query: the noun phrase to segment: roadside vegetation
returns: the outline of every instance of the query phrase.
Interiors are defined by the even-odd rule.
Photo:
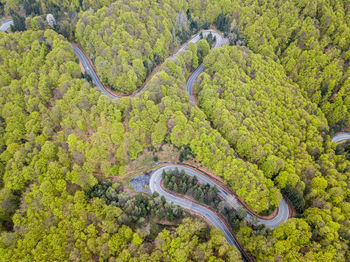
[[[145,1],[102,1],[0,0],[0,14],[13,17],[15,23],[10,34],[0,32],[0,261],[35,261],[56,260],[85,261],[95,259],[129,261],[184,260],[188,259],[210,261],[216,259],[234,261],[238,259],[237,250],[227,244],[222,233],[215,229],[210,231],[202,221],[185,219],[176,227],[151,231],[152,239],[137,226],[133,228],[128,219],[151,219],[147,209],[133,210],[119,198],[114,200],[107,194],[124,194],[125,187],[112,193],[101,181],[107,178],[122,180],[132,166],[146,152],[151,155],[166,147],[183,161],[194,159],[217,175],[229,186],[257,213],[267,214],[276,208],[282,197],[281,192],[291,200],[298,214],[273,230],[249,225],[244,221],[235,220],[234,228],[240,244],[259,261],[349,261],[350,221],[349,186],[350,168],[348,144],[336,147],[329,139],[334,132],[350,127],[349,112],[350,7],[347,1],[338,0],[292,1],[237,0]],[[147,90],[134,98],[126,97],[115,103],[99,93],[84,79],[70,44],[66,39],[79,42],[93,61],[102,80],[113,89],[125,93],[131,93],[141,85],[154,67],[165,61],[159,72],[149,81]],[[202,40],[197,45],[193,44],[173,61],[166,60],[167,56],[194,33],[213,26],[222,31],[231,45],[210,52],[213,39]],[[195,88],[200,108],[192,105],[185,90],[186,78],[203,60],[206,69]],[[151,207],[152,197],[133,197],[127,190],[129,201]],[[57,22],[51,27],[45,18],[51,13]],[[160,209],[165,217],[169,213],[164,204]]]
[[[1,166],[0,214],[1,230],[0,253],[1,260],[8,261],[30,260],[35,261],[60,260],[85,261],[98,257],[102,259],[118,259],[124,261],[132,259],[139,261],[173,259],[181,261],[185,258],[196,260],[208,260],[213,256],[229,261],[239,260],[239,252],[227,244],[222,232],[215,229],[209,231],[208,226],[198,220],[186,219],[178,226],[163,229],[151,221],[148,228],[142,228],[142,221],[149,221],[153,215],[159,220],[176,219],[183,211],[158,197],[132,196],[119,186],[99,183],[98,179],[110,176],[122,176],[126,171],[124,166],[136,159],[146,148],[158,150],[169,132],[165,116],[150,99],[121,99],[117,105],[95,90],[83,78],[70,44],[52,30],[9,34],[0,33],[0,55],[2,62],[0,66],[1,118]],[[186,72],[186,59],[189,69],[192,56],[189,50],[180,60],[169,63],[176,72]],[[163,70],[162,77],[169,78]],[[172,116],[173,111],[166,111]],[[169,97],[168,102],[175,101]],[[148,106],[140,107],[141,103]]]
[[[209,206],[213,210],[218,213],[224,216],[228,223],[234,231],[238,230],[240,225],[240,221],[244,220],[247,215],[246,211],[243,209],[235,210],[227,206],[223,200],[219,197],[218,190],[216,186],[213,187],[208,184],[203,184],[199,182],[196,176],[192,177],[185,173],[183,169],[180,172],[176,167],[174,170],[170,170],[167,172],[163,171],[162,175],[165,188],[178,194],[185,196],[194,200],[200,203]]]
[[[135,227],[142,224],[151,217],[161,220],[165,219],[166,220],[172,221],[176,219],[180,219],[184,217],[184,213],[182,208],[166,201],[164,197],[160,197],[157,193],[152,194],[151,197],[146,196],[143,194],[139,193],[135,196],[131,196],[124,190],[122,185],[116,183],[112,184],[111,182],[104,182],[96,185],[89,190],[87,194],[91,199],[96,197],[101,198],[106,202],[106,204],[118,207],[125,211],[124,223],[132,227]]]
[[[192,178],[186,174],[183,168],[180,172],[177,168],[167,172],[163,171],[162,175],[164,184],[167,189],[183,195],[189,196],[199,202],[207,205],[213,208],[219,207],[223,210],[224,205],[224,201],[219,198],[218,191],[216,187],[212,187],[208,184],[201,184],[198,180],[196,176]]]
[[[299,85],[304,95],[321,108],[325,115],[332,130],[338,131],[349,126],[349,71],[348,65],[350,56],[349,46],[350,38],[349,5],[343,0],[330,1],[326,0],[308,1],[286,1],[278,0],[270,2],[264,1],[229,0],[179,1],[171,3],[167,1],[155,1],[145,5],[140,0],[133,0],[127,5],[120,1],[61,1],[7,0],[0,3],[0,13],[10,15],[11,10],[18,15],[26,18],[26,29],[41,30],[48,28],[45,15],[52,14],[58,22],[56,30],[70,40],[78,39],[94,61],[98,58],[99,63],[95,64],[104,81],[117,90],[128,93],[135,89],[139,82],[134,76],[140,76],[144,79],[146,73],[157,64],[157,59],[161,60],[179,43],[186,41],[190,35],[200,28],[208,29],[213,23],[229,38],[230,44],[246,45],[253,51],[280,61],[288,76]],[[115,49],[127,51],[123,58],[131,65],[135,62],[135,66],[123,68],[120,56],[114,54],[114,59],[108,59]],[[119,11],[129,15],[120,15],[116,22],[110,23],[111,16],[116,16]],[[128,35],[138,41],[120,41]],[[108,65],[112,65],[119,74],[111,74]],[[149,45],[149,50],[135,44],[141,42]],[[152,22],[159,16],[165,21],[156,23]],[[159,49],[160,57],[155,58],[155,49]],[[123,75],[124,79],[119,79],[117,86],[116,75]],[[136,48],[144,51],[129,53]],[[143,21],[147,27],[142,27],[138,21]],[[149,11],[152,19],[146,17]],[[122,85],[129,83],[132,88]],[[141,59],[141,63],[136,63],[136,59]],[[86,29],[88,20],[91,25]],[[161,8],[166,13],[159,13]],[[121,6],[120,10],[115,6]]]
[[[255,163],[264,173],[265,177],[274,181],[274,183],[291,201],[299,215],[297,219],[289,221],[287,225],[295,227],[295,233],[312,235],[311,241],[316,241],[320,245],[322,252],[311,248],[307,253],[302,249],[303,243],[296,241],[293,245],[301,247],[298,252],[299,260],[306,256],[321,257],[332,257],[336,260],[342,260],[346,253],[336,251],[336,247],[342,243],[342,236],[347,236],[349,221],[347,217],[341,215],[347,208],[349,174],[350,163],[345,156],[336,154],[336,147],[326,135],[329,129],[326,118],[317,105],[303,96],[302,90],[286,76],[283,67],[270,58],[256,54],[244,47],[226,46],[219,49],[213,50],[204,60],[206,71],[200,78],[199,85],[195,88],[199,105],[213,125],[229,143],[238,155],[251,163]],[[276,252],[277,246],[281,244],[274,233],[281,229],[276,228],[273,232],[274,240],[270,239],[267,243],[275,245],[268,253],[264,259],[268,259]],[[284,249],[283,257],[292,256],[297,249],[291,245]],[[257,256],[261,256],[261,249],[248,245],[247,249]],[[321,224],[330,230],[327,234],[321,229]],[[241,244],[251,242],[246,238]],[[305,245],[313,243],[306,240]],[[338,211],[340,216],[333,216]]]

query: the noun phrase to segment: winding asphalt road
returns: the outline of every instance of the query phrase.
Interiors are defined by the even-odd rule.
[[[224,222],[211,210],[203,206],[178,197],[163,190],[160,185],[162,177],[162,169],[168,170],[177,167],[180,169],[185,169],[186,173],[192,176],[197,176],[198,180],[204,183],[208,183],[212,186],[216,185],[220,196],[225,200],[227,204],[234,208],[244,208],[236,198],[229,192],[219,185],[215,183],[202,174],[191,169],[175,165],[169,165],[154,171],[150,179],[150,188],[152,193],[157,192],[165,197],[167,201],[170,201],[186,209],[188,209],[204,217],[208,220],[215,226],[224,232],[225,237],[229,244],[236,245],[242,256],[245,261],[249,261],[249,260],[244,251],[239,245]],[[73,43],[72,46],[74,52],[81,62],[86,71],[91,77],[95,85],[100,89],[102,93],[106,95],[111,99],[118,99],[121,98],[107,91],[99,79],[84,52]],[[286,203],[283,199],[279,206],[279,211],[277,216],[271,220],[267,220],[257,219],[259,224],[264,224],[268,227],[273,228],[277,226],[288,218],[289,214],[289,210]],[[193,98],[192,91],[192,87],[195,80],[201,73],[204,69],[202,64],[192,73],[187,82],[187,90],[191,98]],[[175,59],[176,55],[185,50],[189,42],[196,43],[200,40],[200,34],[197,34],[180,48],[168,59],[172,60]],[[211,33],[216,37],[216,42],[213,48],[217,48],[223,45],[223,40],[222,36],[214,31],[206,30],[208,31],[202,31],[204,37],[205,36]],[[0,30],[7,30],[13,22],[10,20],[3,25]],[[247,212],[248,214],[247,219],[250,219],[254,217],[251,213]],[[147,87],[144,84],[144,87],[137,92],[143,91]]]
[[[211,186],[216,185],[219,194],[225,201],[228,205],[235,209],[244,208],[234,195],[233,195],[218,184],[214,182],[206,176],[193,170],[182,166],[174,165],[168,165],[154,171],[150,179],[150,184],[149,184],[151,192],[157,192],[166,198],[166,200],[197,213],[209,220],[212,224],[224,232],[225,237],[229,244],[235,245],[242,254],[244,260],[247,261],[249,260],[225,224],[214,212],[203,206],[192,202],[169,193],[161,187],[162,173],[163,170],[167,171],[177,167],[179,170],[184,169],[188,175],[195,176],[203,183],[207,183]],[[81,62],[86,71],[91,77],[95,85],[100,89],[102,93],[106,95],[111,99],[118,99],[119,97],[108,92],[97,76],[88,59],[80,48],[72,44],[74,52]],[[277,216],[270,220],[262,219],[256,217],[248,211],[247,219],[253,219],[257,220],[258,224],[263,224],[267,227],[274,228],[284,221],[289,218],[289,209],[286,202],[283,198],[279,204]],[[204,68],[202,63],[191,75],[187,82],[186,89],[190,97],[193,99],[192,89],[195,79],[203,72]],[[175,53],[168,59],[173,60],[176,55],[185,50],[189,42],[195,43],[200,40],[200,35],[198,34],[185,44]],[[350,139],[350,132],[348,133],[343,132],[335,135],[332,139],[332,141],[339,143],[339,142]],[[13,24],[13,20],[6,20],[1,22],[0,31],[5,33]],[[215,49],[223,45],[223,39],[220,34],[213,32],[212,33],[216,38]],[[210,31],[202,31],[204,36],[208,35]],[[146,87],[146,85],[138,91],[139,92],[143,91]]]
[[[150,181],[150,185],[151,191],[153,194],[152,188],[160,194],[163,190],[160,189],[160,182],[162,178],[162,171],[165,170],[165,171],[172,170],[176,168],[180,170],[184,170],[190,177],[196,176],[201,183],[208,184],[213,187],[215,186],[217,187],[219,196],[225,201],[225,203],[236,210],[243,209],[247,210],[247,219],[251,221],[256,220],[258,224],[263,224],[267,227],[272,229],[276,227],[283,222],[288,219],[290,214],[288,205],[283,197],[279,204],[278,208],[278,212],[276,216],[272,219],[265,219],[259,218],[254,215],[248,211],[232,193],[227,190],[220,184],[209,178],[205,175],[192,169],[183,166],[177,165],[168,165],[165,167],[163,167],[154,171],[152,175]],[[155,185],[151,183],[157,183]],[[171,195],[175,198],[176,196]]]
[[[92,67],[89,61],[89,60],[81,49],[76,46],[77,45],[72,44],[72,47],[74,52],[81,62],[86,71],[91,77],[93,81],[94,84],[100,89],[102,93],[106,95],[111,99],[119,99],[120,97],[109,92],[106,89],[99,79]],[[167,59],[172,60],[174,60],[179,53],[185,50],[190,42],[195,43],[196,43],[201,39],[200,37],[200,33],[196,34],[191,40],[187,42],[180,48],[170,57]],[[205,31],[202,31],[203,36],[206,36],[212,33],[212,35],[216,37],[216,43],[214,47],[215,48],[222,46],[223,40],[222,36],[214,31],[208,30]],[[200,65],[195,72],[199,73],[196,77],[193,72],[192,76],[191,74],[190,80],[193,77],[192,84],[194,80],[203,70],[202,65]],[[144,91],[147,86],[143,85],[145,86],[136,93]],[[201,71],[196,72],[199,68]]]
[[[252,221],[256,219],[258,224],[263,224],[267,227],[272,228],[272,229],[276,227],[281,223],[288,219],[289,215],[289,208],[286,201],[283,197],[279,204],[278,208],[278,212],[276,216],[272,219],[262,219],[255,216],[247,210],[248,215],[247,218]],[[225,201],[227,203],[233,208],[237,210],[243,208],[245,209],[243,205],[238,201],[236,197],[229,192],[222,188],[219,184],[215,183],[211,180],[199,173],[187,168],[185,172],[191,176],[196,175],[201,182],[210,184],[212,186],[216,185],[219,190],[219,194]],[[189,78],[186,84],[186,89],[190,97],[193,99],[192,87],[196,78],[204,71],[204,67],[202,63],[192,74]],[[215,33],[216,38],[217,40],[215,46],[212,48],[218,48],[223,45],[223,40],[220,34]]]
[[[1,23],[0,30],[1,32],[5,32],[9,29],[12,24],[13,26],[13,20],[4,20],[0,22]]]
[[[85,55],[81,49],[76,46],[72,44],[73,51],[81,62],[87,74],[89,74],[92,79],[93,83],[100,89],[102,93],[106,95],[111,99],[113,99],[118,98],[118,97],[110,93],[106,90],[101,82],[95,72],[92,68],[88,59]]]
[[[217,228],[224,232],[225,237],[228,243],[236,246],[241,253],[244,261],[249,261],[249,259],[246,255],[244,251],[238,243],[226,225],[218,215],[209,209],[201,205],[195,203],[191,201],[178,197],[165,191],[161,186],[162,174],[163,170],[168,171],[176,168],[176,166],[179,170],[184,169],[188,175],[192,176],[196,175],[199,181],[205,180],[204,176],[192,170],[181,166],[174,165],[170,165],[165,167],[160,168],[153,172],[150,179],[149,186],[152,193],[156,192],[160,195],[165,197],[166,200],[198,214],[205,218]],[[221,196],[226,193],[223,189],[218,187],[219,193]]]
[[[201,64],[191,75],[188,79],[187,83],[186,84],[186,89],[191,99],[195,98],[193,96],[192,87],[196,78],[203,72],[204,68],[203,64]],[[217,37],[216,38],[216,42],[214,47],[213,48],[213,49],[221,47],[224,43],[223,39],[221,35],[215,32],[212,32],[213,36]],[[209,33],[207,32],[203,33],[203,35],[207,35]]]

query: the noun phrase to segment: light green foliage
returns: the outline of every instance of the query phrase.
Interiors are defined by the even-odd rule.
[[[279,58],[289,77],[296,82],[311,101],[319,105],[326,116],[331,127],[336,128],[349,127],[349,99],[347,99],[349,91],[349,69],[347,65],[349,61],[350,34],[349,9],[347,3],[341,0],[331,1],[318,0],[314,1],[275,1],[271,2],[261,1],[254,1],[250,3],[242,0],[237,2],[240,16],[235,19],[248,41],[248,47],[255,52],[274,58]]]
[[[126,248],[126,244],[132,240],[133,234],[132,230],[128,227],[124,225],[118,230],[118,232],[112,236],[108,243],[109,251],[110,254],[118,254],[122,251],[121,250]]]
[[[145,149],[160,151],[164,142],[193,154],[199,162],[217,174],[256,212],[265,213],[271,211],[280,201],[281,195],[275,185],[305,205],[299,209],[302,213],[271,231],[260,226],[253,229],[241,222],[237,236],[246,249],[259,261],[349,261],[350,220],[349,187],[350,165],[343,155],[336,155],[327,135],[329,131],[349,127],[349,65],[349,4],[339,0],[291,1],[237,0],[147,1],[96,0],[70,1],[9,1],[5,2],[5,13],[12,9],[22,14],[29,11],[25,26],[34,30],[46,29],[45,14],[52,13],[59,22],[56,30],[71,40],[76,36],[93,61],[103,82],[121,92],[130,93],[142,84],[147,75],[175,48],[189,38],[201,25],[218,22],[218,14],[225,20],[225,30],[240,30],[250,50],[231,47],[210,51],[204,39],[198,46],[193,44],[173,61],[167,61],[149,83],[146,91],[134,98],[124,98],[115,103],[94,90],[81,76],[76,58],[68,42],[50,30],[7,35],[0,32],[0,186],[0,220],[1,224],[0,261],[90,261],[96,259],[126,261],[183,261],[187,260],[238,261],[239,256],[236,250],[227,244],[222,233],[217,230],[208,231],[202,222],[186,220],[180,227],[155,233],[130,223],[127,215],[130,210],[138,212],[143,208],[130,209],[135,202],[126,203],[128,210],[123,210],[96,198],[89,201],[84,192],[97,184],[97,178],[126,174],[126,165],[138,158]],[[184,88],[189,72],[196,68],[203,58],[207,67],[197,91],[201,109],[191,106]],[[107,195],[114,195],[113,189]]]
[[[183,136],[177,132],[173,139],[182,145],[188,145],[193,133],[193,121],[188,120],[189,107],[185,97],[180,101],[176,94],[183,92],[178,86],[184,83],[192,64],[191,52],[186,52],[174,62],[167,62],[163,70],[152,82],[150,92],[145,92],[142,97],[121,100],[116,104],[92,89],[86,81],[80,78],[80,69],[69,43],[52,30],[9,34],[3,34],[0,40],[0,53],[2,61],[0,68],[1,155],[0,221],[1,225],[0,260],[9,261],[88,261],[98,257],[103,260],[116,258],[121,261],[161,261],[169,257],[184,258],[181,247],[198,250],[195,256],[217,257],[230,261],[232,257],[239,258],[237,250],[226,243],[221,232],[214,240],[221,243],[225,248],[218,254],[221,245],[213,246],[206,240],[207,225],[201,221],[198,229],[187,222],[186,227],[197,230],[189,237],[181,237],[187,230],[181,233],[171,232],[177,237],[173,253],[160,253],[155,241],[145,241],[144,235],[151,234],[139,226],[146,221],[137,212],[149,212],[134,200],[122,201],[128,199],[124,192],[117,196],[125,209],[118,208],[112,201],[108,206],[104,200],[97,198],[87,199],[86,192],[96,185],[98,176],[120,175],[125,169],[125,165],[139,156],[146,146],[160,148],[166,136],[171,134],[172,125],[188,126],[187,134]],[[162,203],[162,212],[180,214],[182,210],[168,203]],[[152,90],[159,88],[170,95],[159,99]],[[110,188],[106,194],[113,197],[117,194]],[[131,227],[129,221],[140,221]],[[156,238],[159,230],[155,231],[151,237]],[[158,86],[157,81],[162,81],[163,87]],[[154,201],[163,202],[159,196]],[[150,206],[156,206],[152,199]]]
[[[208,43],[205,39],[203,39],[198,42],[198,59],[201,63],[206,55],[207,56],[210,50],[210,47]]]
[[[281,66],[270,60],[264,60],[261,56],[252,54],[247,50],[234,47],[226,47],[219,50],[213,51],[205,60],[205,65],[213,80],[211,80],[205,75],[198,89],[198,100],[201,107],[214,125],[236,150],[240,156],[260,166],[266,177],[272,178],[278,175],[280,171],[287,171],[301,176],[306,166],[314,165],[313,159],[317,159],[322,152],[322,141],[321,132],[327,128],[324,117],[314,104],[307,101],[298,90],[296,86],[291,85],[288,81]],[[303,191],[304,184],[299,180],[299,187]]]
[[[132,242],[135,246],[139,247],[142,243],[143,241],[141,237],[140,239],[140,236],[136,233],[133,234]]]
[[[199,63],[198,58],[198,56],[197,51],[198,53],[197,45],[194,43],[190,42],[188,45],[188,50],[190,50],[192,54],[192,59],[193,69],[196,69],[197,68]]]
[[[274,253],[279,256],[283,257],[286,259],[290,259],[295,256],[295,252],[300,252],[300,249],[309,244],[312,233],[309,226],[304,220],[294,219],[290,220],[274,230],[273,235],[276,239],[275,249]],[[290,251],[292,248],[293,252]]]
[[[116,1],[107,8],[102,8],[95,13],[88,11],[82,14],[76,26],[76,35],[79,42],[90,56],[93,60],[97,71],[106,85],[115,90],[125,93],[130,93],[137,89],[156,65],[163,61],[168,54],[180,43],[175,34],[175,30],[184,30],[181,23],[175,24],[176,17],[178,11],[164,1],[151,1],[146,3],[139,0],[134,0],[130,2]]]
[[[156,243],[157,243],[155,252],[160,251],[163,253],[164,257],[173,261],[197,261],[201,260],[208,261],[217,261],[212,259],[219,257],[219,261],[241,261],[241,257],[237,250],[232,248],[226,241],[222,232],[217,229],[212,229],[209,233],[206,227],[205,223],[195,220],[189,219],[185,219],[183,224],[178,227],[175,233],[172,234],[168,231],[164,231],[157,236]],[[200,241],[202,238],[208,235],[208,233],[210,234],[209,241],[204,243]],[[217,251],[217,255],[213,253]]]
[[[341,210],[348,196],[349,163],[344,156],[336,155],[328,140],[324,139],[321,135],[328,127],[324,116],[317,106],[302,95],[297,85],[291,83],[286,76],[282,66],[276,63],[271,59],[254,54],[245,48],[231,47],[224,47],[210,53],[205,59],[204,64],[209,75],[204,74],[201,83],[196,89],[198,94],[197,98],[200,106],[213,124],[239,155],[249,161],[258,165],[266,177],[273,179],[276,185],[281,188],[285,187],[284,191],[295,205],[298,212],[305,210],[303,196],[308,201],[305,213],[296,225],[287,222],[274,230],[272,236],[265,232],[249,232],[245,229],[240,231],[240,240],[247,244],[246,248],[261,260],[271,259],[272,255],[287,259],[294,259],[310,261],[321,258],[344,261],[347,255],[342,245],[347,246],[349,240],[343,240],[339,234],[346,235],[347,230],[341,231],[341,227],[348,228],[349,219],[342,215]],[[265,246],[265,253],[252,242],[264,242],[265,236],[275,249]],[[308,246],[311,250],[305,254],[304,246]],[[311,235],[314,242],[309,242]],[[243,189],[235,191],[240,194]],[[249,181],[254,181],[254,175]],[[322,251],[317,250],[322,247]]]

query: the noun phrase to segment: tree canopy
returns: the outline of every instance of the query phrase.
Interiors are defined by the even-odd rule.
[[[14,23],[10,35],[0,32],[0,261],[34,261],[39,260],[86,261],[99,259],[113,261],[238,261],[240,253],[227,243],[221,231],[214,229],[156,195],[148,196],[135,193],[127,184],[134,171],[132,167],[143,164],[144,159],[157,159],[167,147],[178,161],[188,161],[206,168],[218,176],[254,211],[263,215],[270,214],[282,199],[282,194],[289,199],[297,212],[296,217],[288,220],[272,230],[245,220],[242,210],[230,211],[204,187],[197,186],[192,197],[205,201],[212,196],[218,210],[225,214],[240,243],[258,261],[349,261],[350,221],[349,186],[350,168],[348,144],[336,147],[329,139],[333,133],[350,127],[349,112],[350,5],[348,1],[334,0],[272,0],[238,0],[144,1],[76,0],[72,1],[0,0],[0,15],[12,16]],[[102,81],[110,88],[127,95],[139,88],[154,69],[159,66],[148,82],[145,91],[133,97],[125,97],[115,102],[95,90],[87,74],[83,75],[70,44],[66,39],[79,43],[90,57]],[[215,39],[203,39],[172,59],[165,59],[199,29],[215,27],[223,32],[227,46],[210,51]],[[185,90],[186,80],[203,60],[205,71],[196,82],[194,88],[199,107],[193,105]],[[174,191],[185,191],[187,184],[171,182]],[[49,13],[57,23],[50,27],[46,19]]]

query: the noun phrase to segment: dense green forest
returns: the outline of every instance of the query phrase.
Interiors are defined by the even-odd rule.
[[[193,51],[187,51],[175,61],[166,61],[164,68],[160,73],[155,75],[149,83],[150,90],[142,93],[135,99],[125,98],[119,100],[123,108],[129,106],[126,110],[121,111],[129,117],[128,124],[136,136],[139,131],[141,140],[138,144],[140,151],[148,145],[152,145],[155,149],[159,148],[164,139],[171,142],[176,148],[190,148],[194,156],[205,166],[209,168],[216,174],[222,177],[226,183],[232,187],[244,201],[258,213],[272,209],[277,206],[281,198],[281,194],[277,189],[272,187],[274,183],[268,178],[264,177],[263,172],[254,165],[236,157],[236,153],[229,144],[216,130],[211,128],[209,122],[205,120],[205,116],[201,110],[190,105],[184,88],[186,77],[192,67]]]
[[[168,3],[164,3],[157,1],[145,1],[136,0],[134,1],[117,1],[107,8],[100,9],[96,13],[89,11],[82,13],[76,27],[76,36],[78,41],[90,55],[103,82],[109,87],[115,90],[125,93],[130,93],[136,90],[144,81],[147,75],[152,71],[155,66],[164,61],[173,49],[186,40],[192,34],[195,29],[191,28],[186,15],[183,11],[179,12],[171,7]]]
[[[290,197],[297,211],[302,214],[299,219],[288,222],[293,229],[295,234],[310,234],[304,241],[311,239],[317,242],[322,251],[311,249],[307,252],[301,250],[295,255],[296,248],[291,246],[285,246],[283,250],[276,252],[281,244],[279,232],[284,226],[273,231],[268,242],[271,247],[264,246],[268,251],[257,250],[255,245],[249,245],[245,247],[262,259],[268,259],[277,254],[283,257],[297,256],[299,260],[315,258],[317,260],[344,260],[346,255],[343,245],[348,241],[349,224],[348,201],[349,195],[350,163],[344,156],[335,154],[335,145],[330,143],[329,136],[325,141],[322,137],[328,130],[327,122],[322,112],[316,105],[305,98],[298,86],[288,79],[282,66],[271,59],[254,53],[246,48],[226,47],[212,51],[203,61],[207,72],[201,76],[200,83],[196,88],[199,105],[204,111],[215,128],[222,134],[241,157],[257,164],[267,178],[273,179],[277,187]],[[246,234],[243,227],[238,234],[242,239],[242,243],[251,243]],[[290,245],[308,245],[313,242],[300,243],[296,242]]]
[[[284,193],[292,203],[298,214],[273,230],[246,222],[241,213],[227,212],[228,220],[241,244],[258,261],[348,261],[350,234],[350,168],[348,144],[337,146],[329,140],[334,132],[350,127],[349,111],[350,3],[345,0],[272,0],[239,0],[145,1],[79,0],[74,1],[0,0],[0,15],[14,18],[13,32],[0,34],[0,261],[36,261],[57,260],[82,261],[99,259],[114,261],[181,261],[189,260],[214,261],[236,261],[241,258],[235,247],[228,245],[221,231],[214,229],[158,196],[137,194],[127,186],[131,166],[148,154],[156,159],[167,148],[182,161],[189,160],[212,171],[257,213],[266,215],[276,208]],[[130,94],[140,87],[155,67],[163,63],[147,85],[147,89],[136,96],[112,101],[94,89],[82,73],[69,41],[79,43],[90,57],[105,85],[120,93]],[[174,60],[165,59],[198,30],[210,28],[220,29],[230,45],[209,52],[210,39],[191,45]],[[204,60],[205,72],[198,78],[195,89],[198,107],[191,102],[185,89],[187,77]],[[46,14],[52,14],[57,22],[51,27],[46,20]],[[202,193],[197,188],[194,198],[202,199]]]
[[[240,32],[247,41],[247,46],[253,51],[279,61],[283,66],[287,74],[300,88],[304,96],[308,98],[322,109],[332,129],[338,131],[345,127],[350,128],[349,119],[350,106],[348,97],[349,89],[349,69],[348,65],[350,56],[350,7],[348,1],[338,0],[319,0],[309,1],[299,0],[295,1],[275,0],[271,1],[263,0],[248,1],[244,0],[223,0],[219,1],[203,0],[196,0],[188,2],[188,7],[191,11],[192,15],[200,21],[216,22],[217,17],[221,12],[228,17],[231,24],[227,27],[227,31]]]
[[[330,126],[336,128],[349,127],[349,111],[350,106],[348,97],[350,88],[349,76],[350,72],[348,66],[350,55],[350,7],[348,1],[335,0],[329,1],[273,1],[269,3],[265,1],[254,1],[253,5],[242,9],[241,17],[248,16],[243,19],[235,19],[241,28],[248,41],[248,47],[252,50],[275,59],[279,59],[287,74],[300,88],[311,101],[319,105],[327,117]]]
[[[154,134],[151,141],[147,141],[145,134],[147,121],[160,118],[158,109],[151,100],[143,100],[146,105],[144,113],[149,116],[144,124],[137,120],[138,116],[129,117],[126,121],[130,128],[125,134],[121,120],[131,113],[143,114],[138,111],[141,100],[136,100],[132,105],[130,99],[122,100],[118,106],[92,89],[88,82],[81,78],[81,73],[74,54],[69,43],[52,30],[8,34],[1,33],[0,47],[1,67],[1,164],[1,228],[0,257],[5,261],[28,260],[68,260],[77,261],[99,258],[117,257],[122,261],[160,260],[168,258],[180,261],[184,258],[201,259],[209,260],[214,255],[228,261],[240,259],[238,251],[228,245],[221,231],[214,229],[209,232],[206,223],[186,219],[180,226],[162,230],[154,222],[151,236],[149,229],[141,227],[144,223],[143,217],[153,215],[150,208],[142,210],[142,206],[164,205],[159,197],[152,200],[145,200],[141,197],[132,198],[122,190],[118,194],[113,187],[96,188],[98,182],[95,176],[102,172],[105,176],[122,174],[122,165],[131,159],[135,159],[145,146],[158,145],[167,132],[166,123],[159,122],[158,127],[165,125],[165,132]],[[174,219],[181,210],[168,213],[171,205],[165,204],[164,212],[158,207],[155,216],[162,219]],[[186,51],[189,62],[192,56]],[[173,63],[178,72],[183,73],[180,69]],[[135,205],[140,206],[140,210],[134,209]]]
[[[124,93],[130,93],[140,86],[147,75],[160,62],[178,45],[203,26],[207,27],[214,22],[235,43],[246,44],[253,51],[280,61],[289,77],[302,88],[303,94],[322,109],[332,130],[338,131],[345,127],[349,128],[349,102],[347,98],[349,91],[349,73],[348,64],[350,56],[350,9],[347,1],[338,0],[292,1],[275,0],[271,1],[222,0],[218,1],[207,0],[183,1],[141,1],[135,0],[130,2],[116,1],[42,1],[28,0],[24,1],[8,0],[4,2],[3,11],[8,14],[11,9],[27,14],[27,27],[33,29],[45,29],[45,20],[42,15],[52,13],[60,21],[56,30],[72,40],[77,39],[92,58],[99,73],[107,86]],[[242,40],[242,35],[246,40]]]

